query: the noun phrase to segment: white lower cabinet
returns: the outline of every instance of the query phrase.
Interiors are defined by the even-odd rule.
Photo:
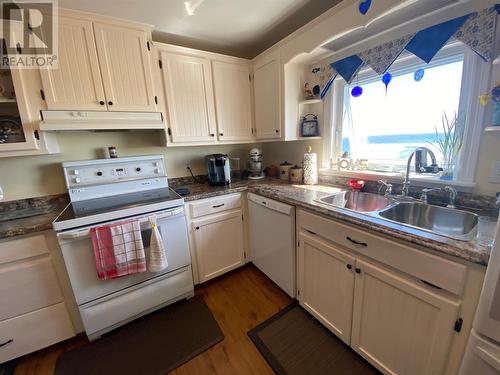
[[[368,260],[364,256],[342,250],[342,246],[321,237],[309,231],[300,228],[297,258],[298,274],[298,298],[301,305],[348,345],[385,374],[418,375],[434,375],[448,373],[446,369],[454,337],[457,333],[454,329],[460,313],[462,301],[451,294],[426,285],[403,274]]]
[[[432,292],[417,284],[395,273],[367,261],[356,259],[356,275],[351,347],[386,374],[439,374],[443,373],[451,346],[455,322],[458,317],[460,305],[459,301],[453,300]]]
[[[238,267],[244,264],[245,259],[243,239],[243,213],[241,209],[213,215],[204,218],[191,221],[194,232],[194,251],[196,255],[199,282],[203,282],[213,278]]]
[[[49,244],[47,235],[37,234],[29,237],[4,240],[0,241],[0,363],[4,362],[40,349],[69,338],[75,335],[75,329],[64,297],[63,286],[56,270],[55,252]]]
[[[298,297],[300,304],[347,344],[350,343],[355,276],[353,272],[355,258],[323,241],[301,232],[299,236],[298,259],[298,280],[299,292]]]

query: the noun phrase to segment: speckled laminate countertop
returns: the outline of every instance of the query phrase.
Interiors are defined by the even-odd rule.
[[[216,187],[205,184],[196,184],[192,183],[181,185],[190,189],[191,194],[185,197],[185,201],[191,201],[235,192],[248,191],[298,207],[350,224],[417,245],[448,255],[456,257],[477,264],[487,266],[489,258],[489,253],[485,248],[480,246],[474,241],[459,241],[405,226],[376,217],[343,209],[333,207],[317,202],[322,197],[345,189],[346,187],[325,185],[316,185],[312,186],[287,184],[277,179],[267,179],[259,181],[243,181],[235,183],[227,187]]]
[[[52,229],[52,221],[55,219],[68,203],[68,199],[66,194],[59,195],[25,199],[14,201],[0,203],[0,239],[3,239],[33,233]]]
[[[241,180],[229,186],[211,186],[206,183],[194,183],[189,179],[181,179],[170,183],[171,188],[186,187],[190,190],[190,194],[184,198],[186,202],[237,192],[248,191],[311,211],[321,215],[411,243],[448,255],[481,265],[488,265],[489,255],[486,249],[477,245],[475,241],[459,241],[408,227],[376,217],[330,206],[317,202],[322,197],[345,189],[345,187],[329,185],[293,185],[274,178],[257,181]],[[66,195],[44,197],[28,199],[0,204],[0,239],[8,238],[51,229],[53,221],[64,208],[68,199]]]

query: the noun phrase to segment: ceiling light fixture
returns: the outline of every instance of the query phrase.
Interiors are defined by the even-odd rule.
[[[194,2],[189,1],[185,1],[184,4],[187,15],[192,16],[194,15],[196,10],[205,0],[199,0],[197,1],[192,1]]]
[[[192,9],[190,3],[187,1],[185,1],[184,4],[186,12],[189,16],[195,15],[194,14],[194,10],[196,9]]]

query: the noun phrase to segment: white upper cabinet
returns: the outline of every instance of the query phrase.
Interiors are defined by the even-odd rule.
[[[91,21],[60,17],[59,24],[58,69],[41,68],[40,73],[48,110],[106,110],[104,91],[100,73],[92,25]]]
[[[280,81],[280,60],[279,51],[276,51],[254,61],[254,90],[256,139],[277,139],[281,138],[281,130]]]
[[[251,70],[250,61],[243,59],[196,50],[177,46],[155,43],[155,48],[158,52],[159,64],[162,72],[163,96],[160,100],[160,107],[165,102],[165,110],[168,126],[168,145],[172,146],[183,145],[197,145],[223,143],[254,142],[253,134]]]
[[[214,100],[212,86],[212,77],[209,60],[205,58],[167,52],[160,53],[163,70],[163,78],[165,89],[165,93],[169,116],[169,133],[173,143],[208,142],[216,142],[216,127],[214,107]]]
[[[219,141],[248,141],[252,140],[253,135],[251,107],[251,99],[250,68],[249,64],[229,63],[225,62],[213,61],[214,87]]]
[[[58,21],[59,26],[58,69],[41,69],[41,78],[47,109],[52,110],[130,111],[141,112],[156,112],[156,99],[153,87],[151,65],[150,46],[148,39],[150,33],[146,27],[142,29],[135,24],[128,27],[126,23],[104,22],[100,17],[98,23],[93,17],[72,13],[70,15],[60,14]]]
[[[156,110],[155,96],[153,90],[150,56],[150,45],[147,39],[147,31],[100,23],[94,23],[95,38],[106,99],[109,111],[145,111],[152,112]]]

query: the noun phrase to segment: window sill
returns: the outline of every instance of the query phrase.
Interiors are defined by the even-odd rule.
[[[319,174],[322,175],[357,178],[372,181],[385,180],[389,182],[402,183],[404,180],[404,174],[393,172],[387,173],[383,172],[365,171],[338,171],[327,169],[320,169]],[[410,180],[415,186],[430,187],[437,187],[446,185],[455,187],[459,190],[469,192],[477,185],[473,182],[471,182],[452,180],[443,180],[438,177],[410,174]]]

